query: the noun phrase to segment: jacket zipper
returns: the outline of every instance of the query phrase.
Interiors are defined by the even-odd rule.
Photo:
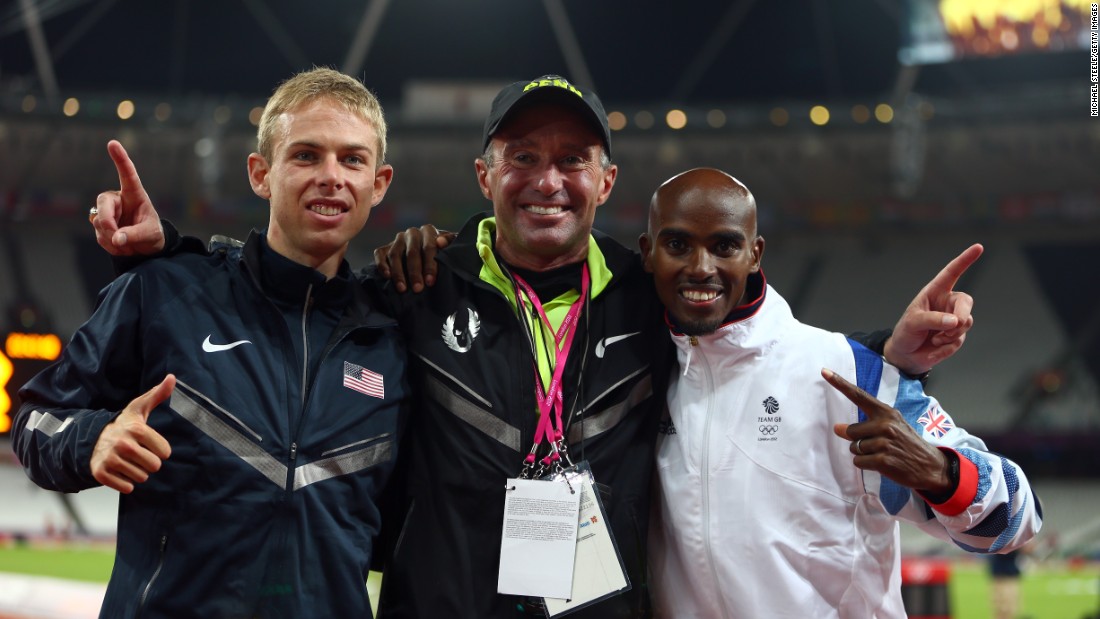
[[[714,394],[713,376],[705,355],[701,349],[698,352],[703,375],[705,380],[705,388],[704,393],[710,394],[707,399],[707,404],[703,437],[700,477],[702,491],[703,535],[703,542],[706,553],[706,557],[712,578],[711,583],[715,591],[715,595],[725,617],[731,616],[726,606],[725,601],[721,594],[721,589],[713,554],[710,531],[711,513],[709,502],[709,483],[710,479],[709,460],[711,440],[711,426],[714,415]],[[694,336],[690,336],[692,348],[698,348],[698,339]]]
[[[160,539],[159,550],[159,556],[157,565],[153,573],[142,592],[139,602],[138,610],[134,617],[140,617],[145,606],[151,588],[157,579],[162,569],[165,557],[165,553],[167,541],[167,535],[162,535]]]
[[[294,437],[298,436],[306,414],[306,409],[310,393],[309,360],[310,353],[308,319],[315,300],[312,296],[312,283],[307,289],[307,293],[302,315],[303,358],[300,414],[297,425],[293,432]],[[288,464],[287,492],[288,497],[293,491],[296,458],[298,446],[295,438],[290,445]],[[322,355],[318,360],[318,373],[337,342],[342,340],[346,333],[341,331],[341,325],[337,324],[329,343],[322,351]],[[359,442],[373,442],[386,438],[387,434]],[[350,445],[326,452],[327,454],[350,446]]]
[[[305,415],[309,378],[308,374],[310,353],[308,320],[313,303],[312,290],[313,286],[311,283],[307,288],[302,314],[301,325],[301,333],[303,348],[300,399],[300,405],[297,423],[292,435],[295,438],[291,441],[288,457],[286,492],[288,501],[293,492],[295,473],[295,466],[298,447],[296,440]]]
[[[301,393],[301,404],[304,414],[304,409],[306,401],[306,393],[308,386],[308,378],[309,356],[310,351],[308,333],[309,333],[308,324],[309,314],[313,305],[312,290],[313,285],[311,283],[307,289],[302,316],[302,331],[303,349]]]

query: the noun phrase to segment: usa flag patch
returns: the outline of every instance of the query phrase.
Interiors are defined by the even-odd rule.
[[[373,397],[384,399],[384,384],[382,375],[358,365],[345,361],[343,372],[343,386],[348,388]]]
[[[953,422],[950,417],[936,406],[934,406],[922,414],[918,421],[925,430],[927,432],[937,439],[942,438],[954,427]]]

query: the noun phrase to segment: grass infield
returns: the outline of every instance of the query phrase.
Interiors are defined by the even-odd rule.
[[[1044,564],[1031,564],[1026,570],[1021,582],[1022,593],[1021,616],[1033,619],[1083,619],[1087,617],[1100,617],[1100,563],[1068,565],[1058,561]],[[93,546],[83,547],[33,547],[0,545],[0,572],[49,576],[87,582],[107,583],[115,555],[113,549]],[[985,562],[979,559],[953,562],[949,590],[953,619],[990,619],[992,615],[990,595],[990,580]],[[379,575],[372,572],[368,586],[374,599],[377,591]]]
[[[1100,617],[1100,564],[1068,564],[1061,562],[1032,563],[1025,566],[1021,582],[1021,598],[1019,616],[1031,619],[1079,619]],[[992,609],[988,565],[980,559],[953,562],[949,592],[953,619],[992,619]]]
[[[0,546],[0,572],[5,572],[29,575],[48,576],[85,582],[104,583],[108,582],[114,559],[114,547],[78,546],[39,547],[19,546]]]

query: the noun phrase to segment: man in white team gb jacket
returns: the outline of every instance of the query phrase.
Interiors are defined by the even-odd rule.
[[[760,267],[765,241],[757,235],[755,201],[748,189],[727,173],[699,168],[673,177],[656,191],[651,206],[648,232],[639,239],[647,270],[653,274],[678,353],[679,370],[668,392],[669,419],[662,423],[658,449],[659,517],[653,527],[651,566],[658,610],[664,617],[785,618],[902,618],[898,518],[971,552],[1008,552],[1033,537],[1041,525],[1041,509],[1018,465],[987,451],[983,442],[955,425],[935,399],[923,393],[921,382],[884,363],[880,356],[843,336],[798,323],[784,299],[766,283]],[[974,245],[940,273],[955,280],[982,250]]]

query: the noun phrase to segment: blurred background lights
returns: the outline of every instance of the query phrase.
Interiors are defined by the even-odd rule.
[[[678,130],[684,128],[687,123],[687,117],[684,111],[678,109],[674,109],[667,112],[665,117],[666,123],[671,129]]]
[[[260,122],[262,115],[263,111],[263,107],[259,106],[254,106],[250,111],[248,116],[250,124],[254,126],[258,126]]]
[[[134,114],[135,110],[135,106],[133,102],[129,100],[122,100],[117,107],[117,115],[122,120],[129,120]]]
[[[655,120],[653,114],[647,111],[639,111],[634,118],[635,123],[640,129],[647,130],[653,127]]]
[[[172,111],[171,105],[165,102],[162,102],[157,105],[154,110],[154,116],[157,121],[161,122],[165,122],[171,117]]]
[[[822,126],[828,123],[830,118],[830,114],[827,108],[821,105],[816,105],[811,108],[809,115],[811,120],[815,125]]]
[[[726,122],[726,114],[721,110],[715,109],[707,111],[706,120],[709,126],[716,129],[724,126]]]
[[[1049,31],[1043,28],[1036,28],[1032,34],[1032,40],[1036,47],[1040,47],[1040,48],[1048,46],[1050,39]]]
[[[789,114],[786,109],[780,107],[773,108],[769,114],[769,118],[773,125],[780,127],[786,126],[789,121]]]
[[[608,120],[609,128],[614,131],[618,131],[624,129],[627,124],[627,119],[624,113],[618,111],[614,111],[608,114]]]
[[[215,143],[213,139],[204,137],[196,141],[194,149],[196,155],[201,158],[207,158],[214,154],[215,147]]]
[[[874,111],[875,117],[880,123],[887,124],[893,120],[894,112],[891,106],[885,103],[881,103],[876,106]]]
[[[24,97],[22,101],[21,108],[24,113],[29,113],[33,111],[36,107],[37,102],[34,96],[29,94]]]
[[[856,105],[851,108],[851,116],[854,122],[858,124],[863,124],[869,121],[871,114],[869,108],[861,103]]]
[[[75,98],[67,98],[63,105],[63,113],[68,117],[73,117],[79,112],[80,106],[79,100]]]

